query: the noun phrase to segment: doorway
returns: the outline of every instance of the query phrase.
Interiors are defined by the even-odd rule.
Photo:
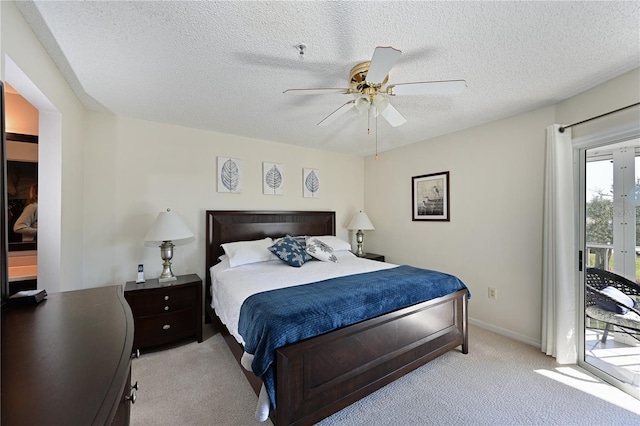
[[[38,278],[37,287],[46,289],[48,293],[55,293],[61,290],[62,231],[61,233],[62,219],[62,115],[54,105],[9,56],[4,54],[5,80],[31,104],[38,110],[38,161],[39,191],[38,202],[40,214],[38,216],[38,247],[37,254]]]
[[[612,315],[626,315],[633,320],[637,317],[640,327],[640,317],[632,311],[626,313],[614,312],[612,307],[606,305],[607,298],[600,298],[602,288],[587,286],[597,282],[607,286],[608,281],[600,278],[607,274],[599,271],[606,271],[628,279],[632,284],[640,281],[640,139],[610,140],[593,141],[590,146],[579,149],[580,167],[580,234],[584,265],[580,302],[582,356],[579,364],[603,379],[640,400],[640,332],[616,325],[606,319],[613,321]],[[640,303],[640,297],[630,293],[631,303]]]
[[[5,167],[5,191],[7,228],[8,252],[8,296],[23,290],[37,289],[37,222],[38,148],[38,110],[7,82],[5,82],[5,114],[6,140],[4,149],[6,158]]]

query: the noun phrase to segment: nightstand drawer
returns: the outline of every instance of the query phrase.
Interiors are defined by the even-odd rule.
[[[167,287],[150,290],[143,292],[127,292],[125,296],[132,310],[134,317],[142,317],[150,315],[160,314],[174,312],[184,309],[194,307],[196,303],[198,286],[193,286],[177,287],[173,288],[167,285]]]
[[[147,316],[134,318],[135,328],[134,348],[141,348],[159,345],[167,343],[193,335],[197,334],[196,323],[196,309],[186,309],[176,312],[167,314]]]

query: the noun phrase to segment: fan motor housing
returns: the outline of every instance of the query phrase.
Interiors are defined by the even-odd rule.
[[[350,84],[356,89],[360,92],[364,94],[373,94],[381,87],[387,83],[389,76],[388,74],[380,85],[372,85],[367,82],[366,79],[370,64],[370,60],[359,64],[353,67],[350,73]]]

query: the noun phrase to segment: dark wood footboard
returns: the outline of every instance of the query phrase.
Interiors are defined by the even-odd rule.
[[[463,353],[468,353],[467,326],[467,290],[462,290],[450,295],[425,302],[282,348],[277,350],[277,396],[276,425],[301,425],[312,424],[336,412],[431,360],[460,345]]]
[[[275,425],[309,425],[327,417],[433,359],[459,346],[464,354],[468,352],[467,290],[461,290],[453,294],[421,303],[287,346],[276,350],[276,409],[270,416]],[[220,321],[211,307],[211,281],[209,270],[222,252],[220,243],[286,235],[335,235],[335,212],[261,212],[207,211],[207,230],[205,318],[219,329],[239,364],[243,349]],[[261,380],[241,367],[257,395],[261,385]],[[246,407],[251,411],[256,407]]]

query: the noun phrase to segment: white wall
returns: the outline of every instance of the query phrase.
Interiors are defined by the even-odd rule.
[[[552,123],[571,124],[639,101],[640,74],[637,69],[560,104],[382,153],[378,161],[371,157],[365,158],[365,209],[377,229],[365,235],[366,250],[385,255],[388,261],[436,269],[457,275],[469,286],[472,296],[469,306],[470,318],[475,322],[532,344],[539,344],[541,332],[542,225],[545,145],[545,128]],[[411,177],[450,170],[451,200],[451,222],[412,222],[411,217]],[[595,131],[630,120],[638,120],[639,115],[637,107],[617,116],[595,121],[586,128],[575,127],[573,136]],[[497,288],[497,300],[487,299],[488,287]]]
[[[197,272],[204,279],[205,268],[204,257],[205,211],[239,209],[268,210],[336,210],[337,234],[345,239],[350,238],[345,228],[352,215],[363,206],[363,158],[287,145],[97,113],[88,113],[84,170],[85,194],[84,287],[99,286],[135,279],[137,264],[144,263],[146,277],[157,277],[162,270],[159,247],[144,247],[144,237],[158,213],[169,207],[180,215],[196,236],[196,242],[175,248],[172,270],[177,274]],[[242,159],[242,194],[217,193],[216,176],[218,156]],[[275,162],[284,164],[285,194],[280,196],[262,195],[262,162]],[[302,168],[319,168],[322,186],[320,199],[302,198]]]

